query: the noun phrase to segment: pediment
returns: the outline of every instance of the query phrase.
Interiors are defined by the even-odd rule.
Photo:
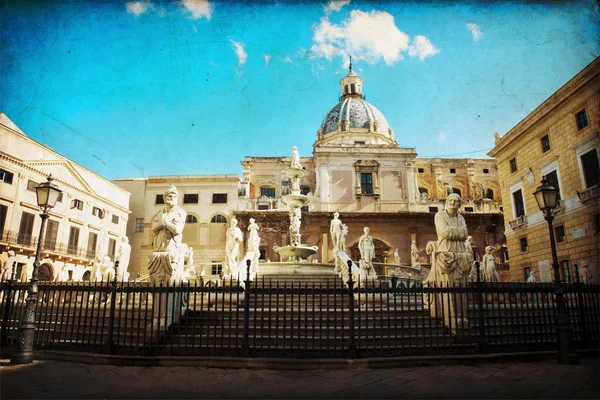
[[[35,160],[31,161],[25,161],[26,164],[36,169],[44,172],[44,174],[48,175],[52,174],[53,176],[59,183],[62,182],[83,191],[91,194],[95,194],[94,190],[90,186],[72,164],[66,160]]]

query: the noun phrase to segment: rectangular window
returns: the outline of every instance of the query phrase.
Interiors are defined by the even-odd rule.
[[[112,223],[115,224],[119,224],[119,216],[113,214],[111,220]]]
[[[57,202],[62,202],[63,200],[63,192],[62,192],[60,193],[59,193],[58,197]]]
[[[541,138],[541,142],[542,152],[544,153],[550,150],[551,149],[550,144],[549,136],[547,135],[546,135]]]
[[[527,281],[527,279],[528,279],[531,272],[531,268],[529,267],[527,267],[523,269],[524,275],[524,280]]]
[[[515,173],[517,170],[517,165],[516,158],[514,158],[510,160],[510,167],[511,173]]]
[[[262,249],[258,250],[260,251],[259,259],[262,260],[266,260],[266,249]]]
[[[110,238],[109,237],[108,245],[108,249],[107,254],[110,258],[110,259],[114,261],[115,260],[116,248],[116,239]]]
[[[464,207],[464,211],[467,212],[473,212],[474,210],[474,208],[472,207]]]
[[[94,259],[96,255],[96,250],[98,237],[98,233],[90,232],[88,237],[87,252],[87,258],[92,259]]]
[[[33,227],[35,218],[34,214],[23,212],[20,223],[19,231],[17,239],[17,243],[28,246],[32,245],[33,241],[32,232],[33,234]]]
[[[592,150],[580,156],[581,164],[583,171],[584,178],[587,189],[588,188],[598,185],[600,182],[600,170],[597,151],[596,149],[592,149]]]
[[[354,144],[357,145],[364,145],[367,143],[364,141],[355,141]]]
[[[156,205],[160,205],[164,204],[164,199],[162,194],[157,194],[155,198],[155,203]]]
[[[585,128],[589,125],[586,110],[584,109],[579,112],[576,115],[577,130],[579,131]]]
[[[493,189],[487,189],[486,192],[486,198],[492,200],[494,199],[494,193]]]
[[[104,217],[104,211],[99,208],[94,206],[92,209],[92,215],[93,215],[101,219],[105,218]]]
[[[214,275],[219,275],[222,271],[222,264],[214,264],[218,262],[214,261],[213,260],[213,264],[211,267],[211,274]]]
[[[44,241],[44,250],[54,251],[56,248],[57,238],[58,234],[59,222],[55,220],[48,219],[47,224]]]
[[[84,205],[82,200],[76,199],[75,199],[71,201],[71,209],[75,209],[75,208],[79,210],[83,210]]]
[[[505,262],[508,261],[509,261],[509,255],[508,248],[506,247],[504,247],[504,258]]]
[[[528,242],[526,237],[522,237],[520,240],[520,246],[521,252],[527,252],[528,250]]]
[[[212,203],[215,204],[226,204],[227,202],[227,193],[213,193],[212,198]]]
[[[1,168],[0,169],[0,181],[1,181],[8,184],[12,184],[14,176],[14,173],[8,171]]]
[[[450,172],[451,174],[455,174],[456,173],[456,169],[454,168],[450,168]]]
[[[268,205],[258,205],[258,210],[267,210],[269,209]]]
[[[437,213],[438,211],[438,207],[429,207],[429,212],[432,213]]]
[[[361,193],[364,195],[371,195],[373,194],[372,173],[361,173]]]
[[[489,169],[483,169],[483,173],[485,174],[489,174]]]
[[[78,245],[80,229],[76,227],[72,226],[70,228],[68,245],[67,252],[69,254],[76,255],[78,250]]]
[[[351,85],[351,93],[356,93],[356,86],[353,82]]]
[[[424,168],[418,168],[418,173],[424,173]]]
[[[558,179],[557,171],[553,170],[545,175],[544,178],[546,178],[549,185],[552,186],[559,191],[558,194],[558,198],[556,199],[560,200],[561,199],[560,192],[560,187]]]
[[[555,237],[557,242],[564,242],[565,240],[565,231],[564,226],[561,225],[554,228],[555,232]]]
[[[27,190],[36,192],[36,188],[38,185],[39,184],[32,180],[28,180],[27,185]]]
[[[144,228],[144,219],[142,218],[136,218],[135,232],[143,232]]]
[[[186,204],[198,204],[198,195],[197,193],[191,194],[187,193],[189,194],[184,194],[183,203]]]
[[[261,197],[265,196],[266,197],[271,198],[275,198],[275,188],[267,188],[261,187],[260,189]]]
[[[512,193],[514,211],[515,213],[515,218],[521,217],[521,216],[525,215],[525,210],[523,201],[523,197],[521,189],[518,190]]]

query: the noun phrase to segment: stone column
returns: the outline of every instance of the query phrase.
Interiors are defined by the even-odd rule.
[[[328,240],[329,234],[330,233],[326,232],[321,234],[322,239],[321,242],[321,262],[324,263],[328,262],[330,258],[329,256],[328,245]]]

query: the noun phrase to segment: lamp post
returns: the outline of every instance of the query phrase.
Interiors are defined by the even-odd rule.
[[[559,190],[548,184],[548,181],[544,178],[539,186],[534,193],[534,197],[548,224],[550,238],[552,257],[552,264],[554,273],[555,301],[557,308],[556,328],[558,345],[558,362],[561,364],[567,364],[578,363],[578,355],[573,351],[572,344],[572,330],[568,313],[565,295],[565,290],[562,284],[559,268],[553,225],[554,216],[552,214],[557,205],[558,195]]]
[[[27,291],[25,312],[21,319],[17,340],[17,346],[12,356],[11,361],[12,364],[30,364],[33,360],[33,348],[35,325],[35,319],[38,297],[38,272],[40,264],[42,245],[46,221],[48,218],[48,211],[55,206],[61,192],[56,184],[52,183],[53,178],[51,174],[47,180],[36,187],[37,202],[41,212],[41,223],[31,281]]]

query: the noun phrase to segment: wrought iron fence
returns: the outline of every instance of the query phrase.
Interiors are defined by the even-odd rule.
[[[556,349],[554,285],[542,283],[491,283],[477,282],[464,286],[423,287],[414,281],[401,281],[392,287],[378,283],[350,282],[346,285],[338,279],[315,280],[309,283],[261,279],[246,284],[229,279],[221,286],[198,283],[183,285],[152,285],[145,283],[97,282],[59,283],[41,282],[36,318],[35,349],[58,349],[123,354],[144,354],[303,357],[347,357],[459,354]],[[575,345],[581,348],[597,347],[600,339],[600,286],[578,282],[564,285]],[[24,306],[27,284],[9,281],[0,283],[1,329],[2,346],[13,346]],[[456,316],[451,310],[451,304],[465,304],[466,315]]]

